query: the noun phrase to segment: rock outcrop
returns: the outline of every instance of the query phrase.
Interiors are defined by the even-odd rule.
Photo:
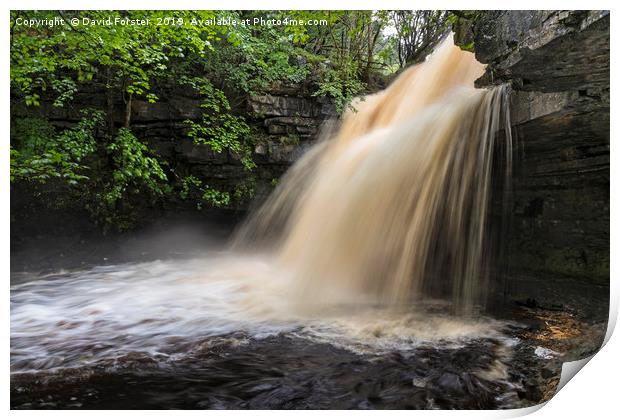
[[[325,98],[302,97],[274,95],[262,95],[248,98],[248,114],[251,119],[262,123],[264,135],[256,141],[255,153],[259,162],[266,164],[270,163],[277,164],[290,164],[299,158],[317,136],[321,125],[326,121],[338,117],[333,104]]]
[[[242,108],[237,110],[252,128],[250,143],[254,146],[252,158],[257,165],[251,173],[245,170],[238,157],[229,152],[216,153],[207,145],[196,144],[188,135],[188,120],[199,121],[202,115],[201,99],[193,90],[179,87],[166,91],[156,103],[135,99],[131,103],[131,130],[140,139],[148,143],[152,151],[165,160],[178,176],[194,175],[211,188],[232,192],[238,187],[250,183],[256,194],[265,195],[273,188],[273,184],[303,153],[315,139],[322,124],[327,120],[337,118],[335,107],[327,98],[313,97],[299,87],[286,89],[276,86],[273,90],[263,95],[244,98]],[[59,127],[69,127],[81,119],[80,109],[92,107],[103,110],[110,110],[105,91],[94,84],[82,88],[77,94],[71,106],[54,107],[51,100],[44,100],[34,112]],[[114,122],[117,127],[122,127],[126,104],[118,92],[112,97]],[[246,196],[244,200],[236,200],[228,207],[238,210],[246,210],[252,200]],[[31,115],[33,111],[16,105],[14,115]],[[174,202],[171,206],[183,206],[182,202]]]
[[[480,86],[503,83],[510,84],[513,132],[516,136],[513,217],[514,227],[508,249],[510,272],[518,279],[536,278],[538,283],[563,278],[572,278],[605,285],[609,280],[609,183],[610,179],[609,72],[610,61],[609,42],[609,13],[604,11],[493,11],[481,14],[469,26],[465,36],[473,40],[477,60],[488,64],[487,73],[476,83]]]

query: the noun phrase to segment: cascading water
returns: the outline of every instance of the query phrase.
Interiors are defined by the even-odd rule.
[[[452,308],[467,314],[484,301],[489,279],[489,209],[494,180],[496,134],[502,125],[508,127],[503,87],[488,90],[474,89],[474,82],[485,70],[472,54],[458,49],[448,37],[425,62],[405,71],[386,90],[357,101],[344,117],[340,129],[312,148],[292,167],[270,198],[237,232],[232,250],[198,259],[104,266],[78,272],[28,278],[11,287],[11,367],[16,395],[39,384],[87,381],[80,389],[97,388],[99,401],[112,401],[118,408],[120,387],[124,396],[138,391],[120,385],[108,391],[107,382],[138,383],[170,402],[171,384],[204,385],[193,396],[182,390],[181,405],[200,400],[200,404],[236,407],[264,394],[276,399],[256,403],[258,407],[271,407],[276,401],[300,400],[293,390],[302,379],[322,375],[320,380],[309,379],[313,407],[334,407],[334,395],[341,395],[343,407],[358,403],[349,393],[348,377],[354,378],[359,366],[402,374],[386,392],[410,392],[412,382],[418,396],[393,401],[419,400],[415,407],[433,407],[447,380],[442,369],[454,360],[467,372],[467,392],[442,405],[493,407],[514,397],[504,364],[514,343],[504,334],[505,324],[486,318],[453,318],[440,298],[451,297]],[[278,394],[263,383],[271,378],[285,389]],[[510,168],[510,135],[501,147]],[[149,407],[148,396],[128,397],[127,404],[138,401]],[[290,386],[283,382],[291,370],[300,376]],[[350,364],[346,378],[333,372]],[[135,371],[156,379],[136,379]],[[96,382],[103,371],[107,375],[103,385]],[[90,401],[90,394],[80,395],[79,400]],[[393,354],[402,355],[394,366]],[[257,392],[250,385],[261,382]]]
[[[341,128],[333,138],[319,144],[294,166],[273,195],[239,232],[235,243],[244,247],[256,240],[261,249],[267,245],[262,239],[269,238],[278,262],[290,271],[298,297],[312,305],[364,302],[394,305],[405,304],[435,291],[448,288],[456,311],[471,312],[473,306],[484,302],[489,277],[488,222],[495,140],[502,115],[506,116],[503,86],[488,90],[474,89],[474,81],[482,75],[484,68],[471,53],[462,51],[448,37],[425,62],[404,72],[386,90],[357,102],[344,118]],[[508,143],[503,149],[509,152],[512,146]],[[510,165],[510,156],[507,152],[507,169]],[[274,230],[281,230],[274,239]]]

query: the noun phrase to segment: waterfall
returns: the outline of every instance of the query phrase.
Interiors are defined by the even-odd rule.
[[[208,249],[197,258],[101,266],[79,271],[38,276],[11,286],[11,372],[25,374],[91,366],[123,366],[140,358],[155,363],[174,363],[216,346],[246,346],[269,337],[331,345],[358,354],[378,354],[465,343],[477,338],[505,340],[501,323],[482,317],[454,317],[447,313],[474,314],[484,303],[491,281],[490,266],[494,259],[495,237],[503,238],[502,230],[492,230],[491,209],[506,207],[494,192],[506,190],[510,182],[511,134],[500,135],[501,126],[508,127],[505,88],[475,89],[474,82],[485,70],[471,53],[460,51],[448,37],[425,62],[403,72],[386,90],[356,101],[341,121],[339,129],[328,133],[291,168],[269,199],[236,233],[233,251]],[[495,364],[484,372],[497,379]]]
[[[266,202],[240,229],[234,240],[235,245],[263,250],[269,248],[277,262],[290,273],[292,294],[304,302],[328,305],[363,302],[390,306],[407,305],[420,299],[436,296],[450,297],[456,312],[469,313],[484,302],[489,288],[490,264],[493,257],[489,216],[494,185],[507,186],[510,181],[511,145],[505,86],[477,90],[473,83],[484,73],[484,66],[469,52],[460,50],[449,35],[424,62],[406,70],[383,91],[354,101],[351,108],[343,117],[339,130],[329,134],[292,167]],[[505,158],[504,174],[499,172],[493,163],[500,148]],[[498,134],[502,127],[506,129],[505,135]]]

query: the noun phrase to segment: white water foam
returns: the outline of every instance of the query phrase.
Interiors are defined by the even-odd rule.
[[[222,255],[205,259],[160,261],[96,267],[90,270],[37,278],[11,287],[11,369],[12,373],[84,366],[104,360],[112,360],[137,352],[162,360],[183,357],[206,340],[239,332],[247,339],[259,339],[280,333],[331,344],[357,352],[370,353],[411,350],[420,345],[458,346],[478,337],[506,339],[499,331],[503,324],[489,319],[467,320],[409,310],[398,311],[377,307],[343,305],[338,310],[309,312],[307,303],[300,305],[288,295],[286,273],[276,272],[269,260],[258,257],[237,257]]]

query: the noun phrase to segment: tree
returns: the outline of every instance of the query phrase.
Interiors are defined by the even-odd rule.
[[[444,11],[430,10],[414,10],[412,11],[400,10],[390,12],[397,35],[397,47],[398,59],[401,67],[405,67],[409,65],[418,63],[428,55],[446,32],[448,13]]]

